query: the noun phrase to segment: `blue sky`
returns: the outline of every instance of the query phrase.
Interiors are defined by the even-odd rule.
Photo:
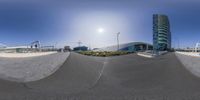
[[[172,46],[177,47],[179,42],[179,47],[193,47],[196,42],[200,41],[200,5],[200,1],[196,0],[150,0],[152,1],[146,0],[59,0],[55,1],[45,1],[41,2],[33,1],[26,1],[4,2],[0,2],[0,42],[10,46],[19,45],[25,45],[29,44],[33,41],[37,40],[41,41],[42,45],[53,45],[57,44],[58,47],[61,47],[65,45],[77,46],[76,42],[81,41],[83,42],[83,44],[94,48],[97,47],[101,47],[116,44],[116,33],[121,31],[120,38],[120,43],[124,43],[134,41],[141,41],[145,42],[152,43],[152,15],[156,13],[168,15],[170,22],[171,26],[172,40]],[[101,34],[97,32],[98,28],[102,28],[106,31]]]

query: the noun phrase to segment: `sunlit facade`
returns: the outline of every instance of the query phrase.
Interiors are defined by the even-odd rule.
[[[153,48],[154,47],[150,44],[142,42],[129,42],[131,43],[127,43],[121,44],[119,46],[119,51],[133,52],[137,51],[141,51],[152,50]],[[102,48],[95,50],[96,51],[118,51],[118,46],[116,45],[112,45],[114,46],[110,46]]]

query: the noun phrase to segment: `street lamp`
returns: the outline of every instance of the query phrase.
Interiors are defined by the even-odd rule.
[[[118,32],[117,35],[117,51],[119,51],[119,38],[120,32]]]
[[[200,42],[197,42],[195,48],[195,52],[198,52],[198,48],[200,47]]]

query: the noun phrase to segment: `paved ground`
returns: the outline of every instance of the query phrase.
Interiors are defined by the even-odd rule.
[[[27,53],[6,53],[0,52],[0,57],[13,58],[24,58],[35,57],[48,55],[58,53],[56,52],[41,52]]]
[[[68,57],[70,53],[61,53],[48,52],[44,53],[35,53],[35,56],[34,53],[22,53],[22,57],[16,57],[12,58],[8,57],[0,57],[0,78],[3,79],[12,81],[23,82],[27,82],[39,80],[44,78],[50,75],[60,68],[61,65],[65,62]],[[34,55],[31,57],[23,57],[25,55]],[[7,55],[15,55],[15,54],[10,53],[12,54],[7,53]],[[17,55],[19,56],[20,54],[19,52]],[[43,56],[38,56],[41,55]]]
[[[200,56],[197,56],[197,53],[192,53],[180,52],[176,52],[175,54],[176,56],[188,70],[195,75],[199,77],[200,77]]]
[[[138,55],[133,54],[116,57],[101,58],[95,57],[89,57],[73,53],[71,53],[70,57],[58,71],[52,75],[44,79],[35,82],[25,83],[18,83],[0,80],[0,100],[200,100],[200,78],[196,77],[183,67],[183,65],[177,60],[176,56],[172,53],[167,54],[156,58],[151,59],[137,56]]]

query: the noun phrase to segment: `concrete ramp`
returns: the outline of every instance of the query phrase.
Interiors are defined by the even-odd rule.
[[[38,81],[26,83],[28,87],[34,90],[38,90],[38,91],[46,93],[47,92],[52,92],[54,93],[55,91],[59,93],[72,93],[77,92],[88,89],[92,87],[96,84],[99,79],[103,69],[104,63],[105,65],[106,58],[100,57],[94,57],[86,56],[79,54],[75,53],[71,53],[67,60],[66,61],[60,68],[59,70],[58,70],[53,74],[51,76]]]
[[[56,52],[37,52],[35,53],[0,53],[0,57],[9,58],[22,58],[35,57],[48,55],[58,53]]]
[[[42,55],[42,53],[38,55],[39,54],[35,54],[38,56],[31,56],[33,57],[29,56],[34,54],[23,54],[22,52],[22,55],[27,55],[24,57],[25,56],[20,57],[20,54],[9,54],[8,58],[7,55],[8,54],[4,54],[4,56],[2,57],[0,57],[0,78],[3,79],[13,81],[22,82],[26,82],[39,80],[44,78],[50,75],[56,71],[66,60],[69,55],[69,53],[48,53],[50,54],[44,53],[44,55]],[[9,56],[14,56],[12,55],[17,55],[17,57],[11,57]],[[4,57],[5,55],[7,56],[5,57]]]
[[[177,52],[175,53],[177,57],[186,68],[193,74],[199,77],[200,77],[200,56],[196,54],[180,52]]]
[[[156,57],[151,59],[143,57],[133,54],[111,57],[94,57],[86,56],[75,53],[71,53],[70,55],[63,65],[54,73],[47,77],[40,80],[31,82],[23,83],[19,83],[2,80],[0,78],[0,100],[135,100],[192,100],[199,100],[200,83],[200,79],[191,74],[188,70],[187,71],[176,57],[174,53],[169,53],[165,55]]]

